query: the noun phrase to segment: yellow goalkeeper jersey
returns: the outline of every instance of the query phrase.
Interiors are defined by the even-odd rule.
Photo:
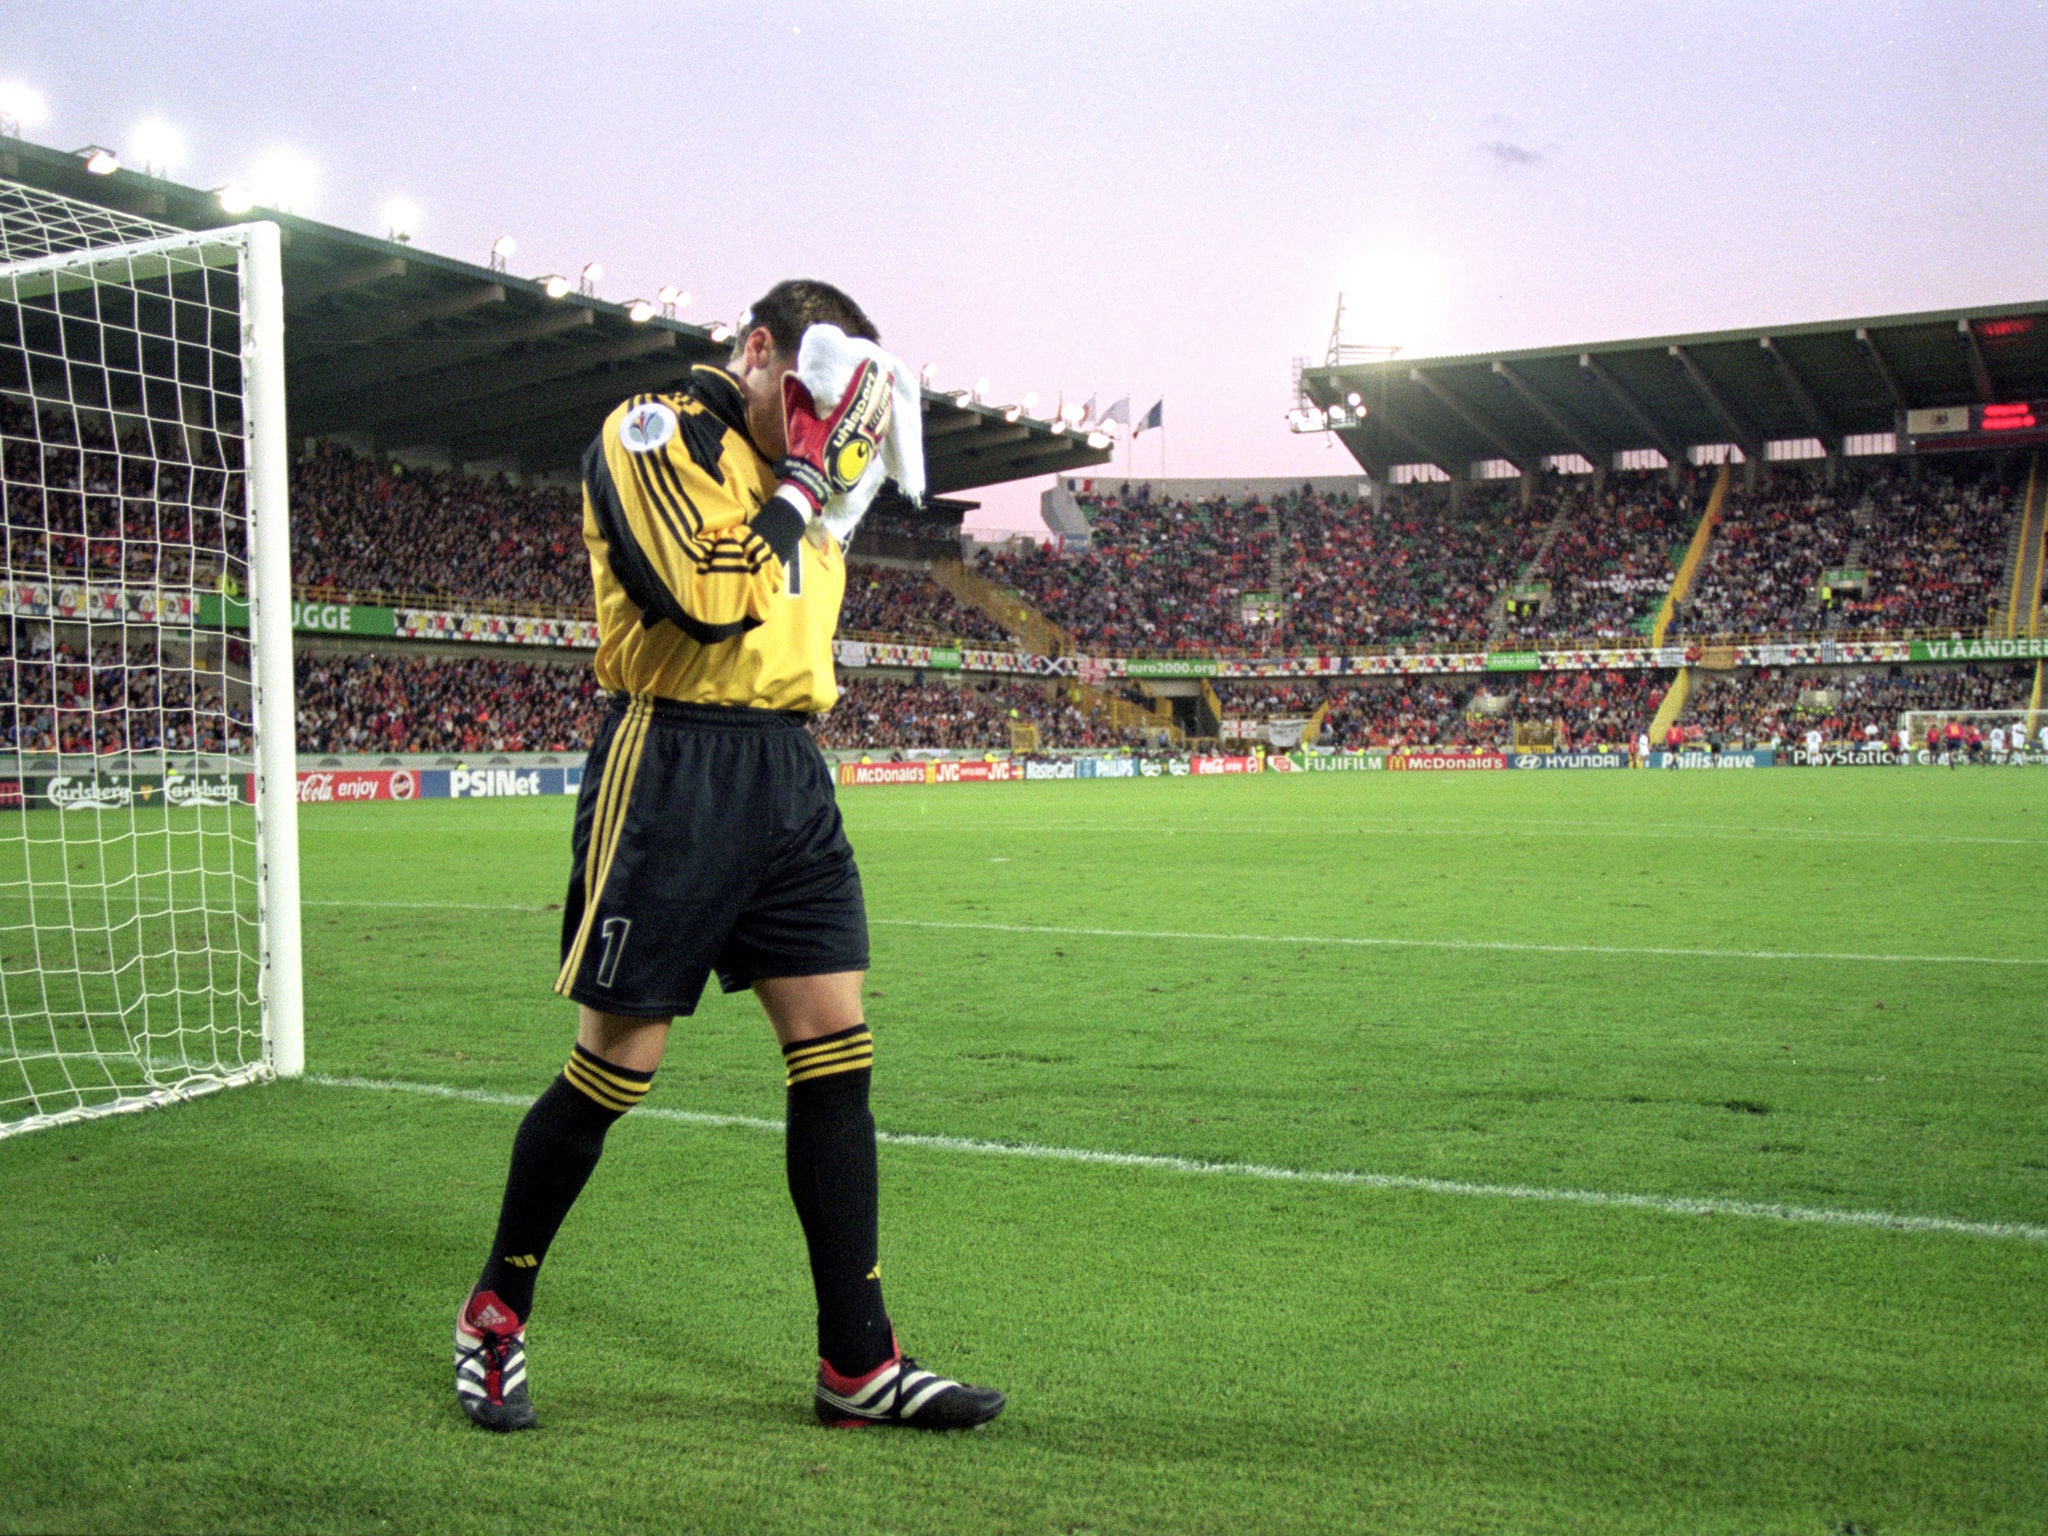
[[[614,410],[583,460],[584,537],[591,559],[599,636],[595,673],[606,690],[697,703],[816,713],[828,710],[837,699],[832,644],[845,587],[844,559],[835,539],[776,498],[773,469],[750,439],[740,386],[724,369],[699,365],[680,392],[637,395]]]

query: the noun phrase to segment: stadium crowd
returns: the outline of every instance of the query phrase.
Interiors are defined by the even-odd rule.
[[[849,564],[839,626],[841,634],[870,634],[1013,649],[1014,643],[1001,627],[979,610],[964,605],[920,570],[855,561]]]
[[[819,746],[836,750],[942,749],[974,751],[1009,750],[1011,724],[1036,725],[1040,748],[1104,747],[1120,743],[1121,734],[1105,723],[1099,723],[1065,699],[1047,694],[1046,685],[1003,681],[953,684],[841,674],[839,701],[831,712],[811,722]]]
[[[1671,679],[1663,672],[1591,670],[1487,677],[1479,681],[1454,675],[1418,675],[1316,683],[1220,682],[1215,686],[1227,718],[1309,717],[1327,700],[1328,706],[1317,744],[1348,750],[1408,747],[1505,750],[1513,745],[1517,727],[1534,727],[1559,749],[1626,748],[1649,723]]]
[[[450,601],[589,609],[591,574],[581,537],[581,494],[560,487],[516,486],[502,480],[427,469],[401,469],[326,443],[294,467],[292,481],[292,539],[295,582],[331,599],[366,598],[374,594],[413,594]]]
[[[189,654],[138,638],[125,650],[117,640],[90,652],[82,645],[55,640],[48,622],[11,620],[0,627],[0,749],[20,754],[61,753],[96,754],[151,751],[240,753],[249,749],[251,717],[247,687],[231,688],[221,674],[196,670]]]
[[[1847,471],[1833,489],[1784,471],[1764,493],[1731,496],[1676,626],[1681,633],[1803,633],[1835,629],[1980,631],[1998,602],[2007,538],[2019,496],[1997,467],[1965,461],[1904,468],[1890,465]],[[1862,570],[1867,581],[1860,595],[1823,590],[1829,571]]]
[[[381,652],[301,654],[296,657],[298,742],[301,753],[579,752],[593,742],[604,702],[588,662],[565,665],[484,657],[424,657]]]
[[[1049,546],[981,552],[976,563],[981,575],[1016,592],[1056,624],[1091,648],[1157,653],[1249,646],[1262,642],[1267,626],[1245,623],[1241,595],[1270,589],[1274,535],[1265,505],[1255,502],[1155,500],[1139,495],[1083,497],[1092,524],[1089,549],[1065,554]]]
[[[1679,722],[1692,736],[1729,745],[1758,745],[1795,740],[1816,728],[1828,742],[1884,739],[1899,728],[1902,716],[1913,711],[2019,710],[2030,704],[2034,668],[2032,663],[1954,668],[1894,668],[1887,671],[1793,671],[1781,668],[1706,674],[1687,701]]]
[[[101,417],[51,409],[36,412],[0,396],[0,501],[4,501],[5,576],[8,581],[114,580],[183,585],[225,573],[237,578],[245,567],[246,521],[240,473],[234,467],[238,438],[138,427],[119,443]]]
[[[1509,618],[1504,632],[1518,638],[1620,637],[1640,633],[1661,605],[1703,505],[1702,477],[1696,471],[1674,488],[1661,470],[1610,474],[1604,492],[1565,490],[1566,506],[1554,542],[1527,570],[1525,580],[1550,586],[1538,612]]]
[[[1532,554],[1548,517],[1540,500],[1525,508],[1513,483],[1467,486],[1456,509],[1446,485],[1390,487],[1378,512],[1367,502],[1345,502],[1305,493],[1281,499],[1281,521],[1289,539],[1286,611],[1279,641],[1289,649],[1406,642],[1434,645],[1483,643],[1488,637],[1490,607]]]

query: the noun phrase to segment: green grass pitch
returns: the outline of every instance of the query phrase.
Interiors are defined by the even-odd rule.
[[[0,1529],[83,1531],[1933,1533],[2048,1531],[2048,774],[1980,769],[1657,774],[1377,775],[847,791],[843,798],[875,918],[876,1113],[885,1132],[1443,1183],[1392,1188],[895,1142],[883,1148],[885,1277],[904,1344],[943,1369],[1009,1390],[1007,1415],[969,1437],[825,1433],[811,1424],[809,1283],[773,1133],[695,1116],[780,1117],[778,1057],[751,998],[714,998],[675,1034],[648,1108],[623,1122],[549,1261],[530,1338],[540,1432],[501,1440],[467,1427],[450,1392],[449,1324],[483,1254],[519,1109],[559,1068],[573,1026],[550,986],[566,857],[567,800],[312,807],[303,821],[311,1072],[470,1091],[468,1098],[296,1082],[0,1142]],[[1469,1185],[1954,1218],[1961,1232],[1524,1197]]]

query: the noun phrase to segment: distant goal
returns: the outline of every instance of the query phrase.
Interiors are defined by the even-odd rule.
[[[0,1136],[168,1102],[303,1067],[279,230],[271,223],[187,233],[0,180],[0,643],[5,647],[0,749]]]

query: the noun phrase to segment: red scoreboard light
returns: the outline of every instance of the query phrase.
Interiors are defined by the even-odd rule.
[[[1973,425],[1977,431],[1985,433],[2005,433],[2035,429],[2041,412],[2032,401],[1982,405],[1972,412],[1977,418]]]

